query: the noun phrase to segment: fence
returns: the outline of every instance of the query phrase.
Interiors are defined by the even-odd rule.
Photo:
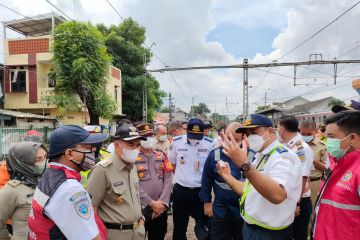
[[[11,147],[15,145],[17,143],[24,140],[27,135],[27,132],[31,130],[35,130],[43,134],[42,139],[45,144],[47,143],[49,134],[55,129],[52,128],[44,127],[42,128],[31,128],[33,129],[25,128],[0,128],[0,152],[1,160],[4,155],[7,154]]]

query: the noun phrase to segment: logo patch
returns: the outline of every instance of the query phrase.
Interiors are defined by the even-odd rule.
[[[70,199],[75,209],[77,214],[82,218],[85,219],[89,219],[91,215],[91,206],[87,197],[86,192],[77,192],[79,193],[75,193]]]
[[[341,180],[343,181],[341,182],[348,182],[352,177],[352,172],[351,171],[347,171],[344,176],[343,176]]]
[[[198,125],[194,125],[192,129],[193,132],[200,132],[200,129]]]

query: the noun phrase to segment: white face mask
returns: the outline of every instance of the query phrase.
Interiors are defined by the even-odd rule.
[[[191,143],[189,144],[194,146],[195,145],[200,141],[196,139],[188,139],[188,141]]]
[[[153,147],[155,143],[155,139],[152,137],[147,137],[147,140],[143,141],[145,140],[141,140],[140,143],[143,148],[148,149],[152,148]]]
[[[134,149],[132,150],[123,148],[122,151],[123,152],[121,157],[122,157],[123,160],[129,163],[134,163],[136,160],[139,154],[139,149]]]
[[[159,138],[159,140],[163,142],[167,141],[167,135],[161,135]]]
[[[249,144],[250,149],[251,149],[256,152],[258,152],[263,146],[266,141],[263,138],[263,137],[266,133],[266,132],[261,136],[254,134],[250,134],[247,139]]]
[[[304,141],[308,143],[312,141],[313,141],[314,137],[315,136],[305,136],[301,135],[301,136]]]

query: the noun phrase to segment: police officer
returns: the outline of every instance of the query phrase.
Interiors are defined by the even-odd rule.
[[[30,231],[28,237],[29,240],[49,239],[60,240],[69,239],[84,240],[95,239],[97,240],[106,239],[106,231],[105,227],[100,220],[92,207],[90,197],[80,182],[81,178],[79,172],[92,168],[95,164],[95,155],[92,149],[92,144],[104,141],[108,138],[108,134],[101,134],[91,135],[81,127],[73,125],[63,125],[53,131],[50,136],[49,143],[49,156],[50,166],[44,172],[35,190],[28,222]]]
[[[195,118],[189,120],[187,127],[187,136],[181,136],[175,137],[169,151],[169,159],[172,164],[176,165],[174,178],[176,183],[173,190],[173,215],[174,223],[173,240],[182,240],[186,239],[186,234],[189,216],[193,217],[198,225],[204,220],[203,204],[200,200],[199,195],[201,184],[201,180],[204,164],[209,153],[212,149],[213,143],[211,139],[204,137],[204,124],[202,120]]]
[[[212,218],[211,235],[211,239],[220,240],[227,240],[231,239],[238,240],[242,239],[242,233],[238,229],[242,229],[243,221],[240,214],[239,203],[239,195],[232,190],[217,173],[216,167],[216,163],[221,160],[228,163],[230,167],[232,176],[236,179],[241,181],[245,181],[240,170],[223,152],[223,148],[219,147],[211,151],[206,161],[203,172],[201,190],[199,195],[201,200],[204,204],[204,214]],[[228,137],[232,133],[236,142],[240,145],[243,139],[243,134],[234,132],[242,125],[240,123],[232,122],[226,128],[225,133]],[[213,190],[215,197],[213,204],[212,201],[212,190]]]
[[[250,148],[256,152],[255,159],[252,163],[248,162],[247,149],[246,143],[241,148],[230,133],[230,139],[224,136],[225,142],[222,142],[222,146],[226,155],[244,172],[247,179],[244,183],[233,177],[228,163],[224,162],[218,161],[217,166],[220,175],[234,191],[241,195],[240,206],[241,215],[245,221],[243,228],[243,240],[261,240],[266,239],[287,240],[292,239],[292,232],[291,225],[294,219],[296,204],[300,197],[301,193],[301,170],[300,161],[295,153],[280,144],[276,137],[271,120],[264,115],[256,114],[251,114],[249,117],[236,132],[244,132],[248,135],[247,139]]]
[[[170,143],[167,136],[167,130],[165,126],[160,124],[161,125],[157,125],[156,130],[156,140],[154,148],[157,149],[158,149],[168,154],[169,149],[170,145]]]
[[[0,192],[0,239],[10,239],[9,233],[6,229],[6,220],[11,217],[13,222],[12,223],[13,228],[12,239],[26,239],[28,230],[27,218],[29,214],[31,206],[31,201],[38,181],[38,177],[42,174],[46,167],[47,161],[46,163],[47,153],[45,147],[41,143],[29,142],[20,142],[10,149],[9,153],[6,158],[7,167],[9,171],[11,180],[8,182]]]
[[[293,116],[288,115],[281,117],[278,123],[278,137],[280,141],[286,143],[286,145],[296,153],[300,159],[303,172],[302,191],[302,196],[297,206],[296,213],[296,217],[293,224],[294,236],[294,240],[307,240],[307,230],[312,210],[311,194],[309,180],[314,158],[313,152],[309,145],[302,139],[300,134],[298,134],[299,124],[298,120]]]
[[[148,123],[144,123],[137,126],[141,136],[147,137],[147,140],[141,140],[140,142],[141,146],[139,155],[135,164],[137,168],[140,188],[140,198],[144,216],[146,220],[145,223],[145,228],[148,234],[148,240],[159,240],[164,239],[167,231],[167,210],[169,206],[170,196],[172,189],[172,168],[169,169],[168,162],[166,154],[159,150],[154,150],[155,136],[152,125]]]
[[[118,127],[114,137],[114,153],[108,158],[100,162],[93,168],[88,177],[88,182],[87,189],[92,198],[93,205],[108,230],[108,240],[123,239],[127,239],[140,240],[145,238],[144,220],[142,216],[141,211],[139,192],[139,181],[136,168],[134,165],[139,153],[140,139],[145,140],[147,139],[140,136],[138,130],[132,125],[125,123]]]

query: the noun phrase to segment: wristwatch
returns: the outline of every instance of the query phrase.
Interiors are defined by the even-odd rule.
[[[241,170],[243,170],[243,172],[246,172],[250,170],[251,164],[250,162],[247,162],[243,163],[240,167]]]

